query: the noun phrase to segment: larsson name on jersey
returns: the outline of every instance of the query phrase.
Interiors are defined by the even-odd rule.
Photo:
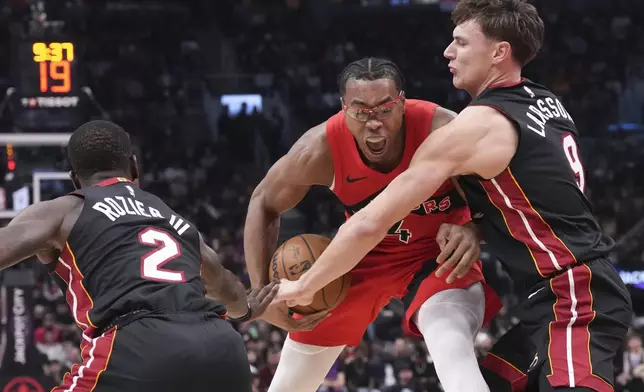
[[[527,127],[531,130],[545,138],[545,126],[548,120],[555,118],[559,118],[566,119],[574,123],[572,118],[558,99],[550,97],[546,97],[535,100],[537,101],[533,104],[529,105],[528,110],[526,113],[527,117],[533,122],[535,126],[528,124]],[[534,99],[535,94],[527,87],[524,88]]]

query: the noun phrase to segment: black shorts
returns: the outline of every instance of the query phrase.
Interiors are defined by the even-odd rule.
[[[627,333],[632,317],[632,304],[626,288],[619,276],[607,259],[597,259],[590,262],[573,267],[549,280],[542,282],[534,288],[518,314],[520,322],[497,342],[482,363],[483,372],[492,392],[534,391],[587,391],[612,392],[614,383],[614,358]]]
[[[75,392],[137,392],[204,391],[251,392],[251,374],[244,343],[241,337],[228,322],[211,314],[180,313],[176,314],[156,314],[143,317],[122,326],[112,328],[96,338],[89,340],[85,339],[81,346],[83,363],[72,367],[71,372],[65,375],[62,386],[55,388],[51,392],[57,392],[71,389]]]

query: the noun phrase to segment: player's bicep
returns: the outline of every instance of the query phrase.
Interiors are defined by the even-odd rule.
[[[453,176],[472,174],[477,174],[485,178],[492,178],[507,167],[516,149],[518,135],[509,120],[495,109],[483,106],[473,106],[465,109],[450,123],[432,133],[419,148],[412,161],[412,166],[422,162],[433,170],[442,174],[448,174],[444,181]]]
[[[34,255],[39,252],[50,249],[56,245],[56,240],[67,212],[69,212],[68,203],[61,199],[43,202],[32,205],[23,210],[4,228],[0,229],[0,269],[6,268]]]
[[[298,204],[305,196],[312,185],[323,185],[330,186],[333,180],[333,163],[327,142],[324,123],[310,130],[297,141],[286,155],[279,159],[272,167],[253,193],[252,201],[262,203],[265,208],[279,214],[283,213]]]
[[[294,166],[293,159],[287,155],[274,164],[265,177],[256,188],[253,193],[251,199],[252,201],[262,203],[263,207],[276,213],[280,214],[292,208],[300,202],[305,196],[311,186],[304,178],[301,178],[301,173],[294,170]]]
[[[207,292],[212,292],[224,272],[224,267],[220,262],[218,254],[209,246],[204,241],[200,235],[200,251],[202,263],[201,264],[201,277]]]
[[[471,125],[475,130],[477,137],[472,140],[472,150],[467,159],[461,163],[456,174],[475,174],[487,179],[493,178],[502,172],[509,166],[518,146],[518,133],[513,123],[504,115],[495,109],[488,107],[481,106],[479,107],[474,107],[478,116],[472,118]],[[478,118],[479,126],[474,122],[474,118]]]

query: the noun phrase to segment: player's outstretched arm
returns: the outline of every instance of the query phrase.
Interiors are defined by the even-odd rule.
[[[244,248],[247,267],[253,288],[259,287],[269,281],[268,271],[269,262],[275,249],[278,236],[280,215],[296,205],[302,200],[312,185],[331,185],[333,181],[333,163],[326,136],[326,122],[309,130],[297,141],[286,155],[276,162],[254,191],[249,204],[244,233]],[[292,318],[286,305],[282,302],[269,307],[262,319],[288,332],[300,330],[311,330],[325,318],[328,311],[320,312],[297,319]]]
[[[227,314],[233,318],[248,320],[259,317],[273,300],[278,290],[277,282],[273,282],[263,287],[257,289],[246,291],[243,285],[232,272],[223,267],[216,252],[205,243],[200,236],[200,249],[202,261],[202,269],[201,276],[206,289],[206,295],[211,298],[222,301],[227,308]]]
[[[253,192],[248,209],[244,233],[244,249],[247,266],[252,287],[268,283],[268,268],[270,259],[275,250],[279,229],[279,223],[280,215],[298,204],[304,197],[312,185],[331,185],[333,178],[333,164],[326,137],[326,122],[307,131],[292,147],[286,155],[276,162]]]
[[[409,168],[395,179],[368,205],[350,218],[340,229],[337,235],[312,267],[300,280],[293,282],[282,282],[276,301],[304,299],[304,303],[316,292],[333,280],[349,271],[372,249],[384,238],[389,228],[428,198],[450,177],[467,174],[477,174],[487,178],[493,177],[506,168],[515,152],[517,143],[517,135],[511,123],[502,115],[492,108],[475,106],[467,108],[447,125],[431,133],[415,154]]]
[[[25,259],[43,252],[47,252],[53,249],[61,249],[60,230],[67,215],[81,200],[73,196],[64,196],[53,200],[36,203],[24,209],[5,227],[0,230],[0,269],[4,269],[12,266]],[[51,260],[42,260],[46,262]]]

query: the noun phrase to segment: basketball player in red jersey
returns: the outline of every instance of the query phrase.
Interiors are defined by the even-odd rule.
[[[458,366],[462,373],[444,381],[455,386],[452,391],[488,391],[479,369],[473,349],[472,338],[484,320],[485,305],[477,235],[466,224],[471,220],[465,202],[451,181],[445,181],[434,194],[427,197],[409,214],[391,225],[384,239],[352,269],[352,281],[347,298],[329,314],[320,313],[297,320],[289,317],[285,304],[269,307],[263,318],[273,324],[291,332],[284,346],[280,362],[269,392],[315,392],[344,346],[357,346],[366,329],[392,297],[402,297],[406,307],[405,328],[424,336],[437,368]],[[280,214],[296,205],[313,184],[328,186],[344,204],[348,217],[366,206],[390,181],[407,168],[416,149],[431,132],[452,120],[455,114],[430,102],[404,99],[402,76],[394,63],[380,59],[366,58],[348,65],[338,79],[342,99],[342,110],[327,121],[305,133],[286,156],[275,164],[255,190],[250,203],[245,229],[245,250],[252,286],[262,285],[268,278],[268,263],[275,247]],[[475,265],[462,280],[448,284],[433,275],[437,257],[441,261],[453,251],[452,257]],[[439,256],[440,246],[445,246],[447,252]]]
[[[626,334],[632,317],[631,302],[626,288],[607,257],[615,242],[603,233],[584,194],[585,180],[576,140],[578,133],[574,121],[556,96],[542,86],[521,77],[522,68],[536,55],[542,43],[545,27],[535,8],[522,0],[460,0],[452,16],[455,25],[452,42],[445,51],[455,87],[466,90],[474,100],[453,121],[430,135],[417,150],[410,166],[367,206],[348,221],[309,271],[298,281],[280,288],[278,299],[295,299],[295,303],[307,304],[315,291],[346,272],[385,237],[389,227],[442,186],[447,178],[458,176],[472,211],[483,216],[477,221],[484,239],[509,271],[525,300],[518,312],[521,322],[498,342],[484,361],[488,383],[492,391],[613,391],[614,357]],[[467,275],[468,260],[462,260],[447,277],[448,282]],[[440,267],[440,274],[455,264],[450,260]]]

